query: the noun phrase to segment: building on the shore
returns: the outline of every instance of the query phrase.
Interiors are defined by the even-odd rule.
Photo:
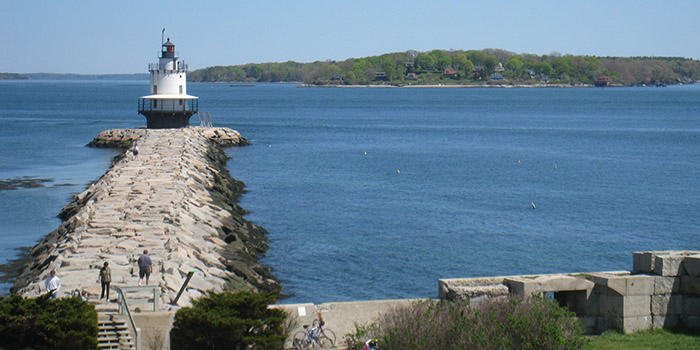
[[[179,61],[174,46],[169,37],[163,44],[158,63],[149,63],[150,81],[150,95],[139,97],[138,112],[146,117],[147,123],[147,128],[180,128],[189,126],[189,118],[198,112],[198,97],[187,94],[186,83],[187,66],[184,61]]]
[[[602,75],[601,74],[594,82],[594,86],[599,87],[606,87],[610,84],[611,80],[608,76]]]

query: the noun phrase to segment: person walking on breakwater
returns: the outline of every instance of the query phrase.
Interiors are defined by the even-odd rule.
[[[139,272],[139,276],[138,285],[141,286],[144,275],[146,279],[146,285],[150,284],[149,283],[150,275],[152,271],[152,263],[151,259],[148,255],[148,250],[144,250],[142,255],[140,256],[138,260]]]
[[[59,292],[61,286],[59,277],[56,275],[56,271],[51,269],[50,276],[46,279],[45,283],[46,287],[48,293],[51,293],[51,298],[55,300],[58,296],[58,290]]]
[[[139,151],[139,147],[137,142],[134,142],[134,145],[132,151],[133,155],[133,159],[136,160],[138,156]]]
[[[101,285],[101,293],[100,300],[104,299],[106,294],[106,300],[109,301],[110,286],[111,280],[111,271],[109,267],[109,262],[105,262],[99,273],[99,278]]]

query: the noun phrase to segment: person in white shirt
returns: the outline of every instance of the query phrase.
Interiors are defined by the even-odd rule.
[[[59,277],[57,276],[56,275],[56,271],[52,270],[49,277],[47,278],[45,283],[46,285],[47,292],[51,293],[51,298],[56,299],[58,296],[58,292],[61,286]]]

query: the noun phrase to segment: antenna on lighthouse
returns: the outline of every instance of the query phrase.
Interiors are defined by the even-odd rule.
[[[162,45],[165,43],[164,38],[165,27],[164,29],[163,27],[162,32],[162,36],[161,40],[162,39],[161,41]]]

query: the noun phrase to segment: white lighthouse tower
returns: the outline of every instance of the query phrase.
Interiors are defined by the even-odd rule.
[[[174,46],[169,37],[163,44],[158,63],[149,63],[150,81],[150,95],[139,97],[138,112],[146,117],[147,123],[147,128],[180,128],[189,126],[189,118],[198,112],[198,97],[187,95],[186,80],[187,66],[184,61],[179,61]]]

